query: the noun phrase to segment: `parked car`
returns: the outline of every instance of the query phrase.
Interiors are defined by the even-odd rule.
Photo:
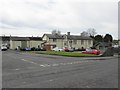
[[[79,48],[75,49],[75,51],[85,51],[87,49],[83,48]]]
[[[64,51],[69,52],[73,52],[74,50],[75,49],[65,47],[64,50]]]
[[[20,48],[21,51],[31,51],[31,48],[25,47],[27,48]]]
[[[35,51],[35,49],[37,48],[33,47],[32,46],[31,51]]]
[[[56,47],[51,50],[53,51],[64,51],[64,50],[57,47]]]
[[[31,51],[31,48],[28,47],[24,49],[27,51]]]
[[[0,49],[1,47],[1,51],[6,51],[7,50],[7,46],[5,45],[1,45]]]
[[[99,55],[100,54],[100,50],[94,49],[87,49],[84,51],[82,51],[82,53],[89,54],[94,54]]]

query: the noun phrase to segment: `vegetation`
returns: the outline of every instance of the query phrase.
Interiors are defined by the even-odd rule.
[[[61,31],[60,30],[56,30],[56,29],[52,31],[52,34],[55,35],[56,34],[61,35]]]
[[[38,54],[42,54],[55,55],[65,56],[76,57],[85,57],[89,56],[87,57],[92,56],[96,56],[98,55],[90,54],[85,54],[78,52],[66,52],[62,51],[64,52],[51,51],[29,51],[29,52]]]
[[[90,36],[93,40],[93,43],[94,45],[100,42],[113,42],[113,38],[112,35],[108,34],[107,34],[103,37],[102,35]]]
[[[102,35],[97,35],[93,38],[98,42],[102,42],[103,40],[103,39]]]
[[[113,39],[112,35],[108,34],[107,33],[103,39],[104,39],[104,42],[112,42],[113,40]]]
[[[94,43],[93,42],[94,45],[100,42],[103,42],[103,38],[102,35],[95,35],[97,36],[93,37]]]
[[[95,36],[97,33],[95,29],[93,28],[89,28],[87,31],[89,36]]]
[[[97,34],[97,33],[95,29],[94,28],[90,28],[86,31],[83,31],[81,34],[81,36],[84,36],[82,37],[86,36],[95,37],[93,36]]]

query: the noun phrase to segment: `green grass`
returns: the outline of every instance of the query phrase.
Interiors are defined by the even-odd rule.
[[[96,56],[98,55],[90,54],[85,54],[78,52],[64,52],[50,51],[29,51],[30,53],[41,54],[54,55],[66,56],[75,57],[87,57]]]

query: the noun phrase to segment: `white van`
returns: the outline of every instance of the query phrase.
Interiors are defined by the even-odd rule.
[[[0,46],[1,50],[2,51],[6,51],[7,50],[7,46],[3,44]]]

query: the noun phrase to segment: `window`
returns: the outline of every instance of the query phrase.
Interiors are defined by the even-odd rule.
[[[81,45],[85,44],[84,43],[84,40],[81,40]]]
[[[67,46],[68,44],[67,40],[66,42],[65,40],[64,45]]]
[[[91,40],[88,40],[88,44],[90,45],[91,44]]]
[[[69,41],[69,43],[72,43],[72,41]]]
[[[75,43],[73,44],[77,44],[77,40],[72,41]]]
[[[64,43],[65,46],[68,44]]]
[[[53,39],[53,42],[56,42],[57,40],[58,39]]]

